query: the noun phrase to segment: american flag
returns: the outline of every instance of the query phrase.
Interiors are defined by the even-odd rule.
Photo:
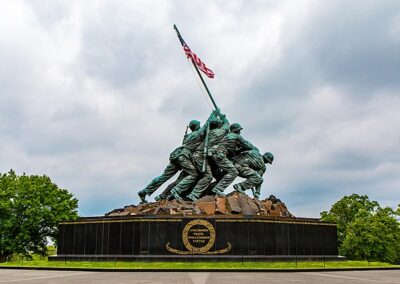
[[[215,74],[214,73],[211,69],[207,68],[204,62],[202,62],[198,56],[193,52],[191,50],[183,40],[182,41],[182,45],[185,53],[187,57],[192,59],[192,60],[197,66],[206,76],[210,78],[214,78]]]

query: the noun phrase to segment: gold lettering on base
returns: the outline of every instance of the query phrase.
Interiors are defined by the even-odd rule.
[[[185,247],[188,251],[183,251],[170,247],[170,241],[166,245],[167,250],[173,253],[180,254],[222,254],[227,252],[231,250],[231,245],[228,241],[227,245],[229,245],[224,249],[214,251],[210,251],[214,244],[215,243],[216,235],[215,229],[211,223],[205,220],[200,219],[196,219],[191,221],[186,224],[182,232],[182,240]]]

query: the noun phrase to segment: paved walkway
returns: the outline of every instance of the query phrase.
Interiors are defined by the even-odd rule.
[[[266,283],[270,284],[277,283],[325,283],[329,284],[344,283],[400,283],[400,270],[376,271],[305,272],[290,272],[286,273],[264,272],[243,273],[239,272],[132,272],[95,272],[73,271],[20,270],[16,270],[0,269],[0,283],[22,283],[26,284],[41,283],[41,284],[48,283],[56,284],[67,283],[97,283],[95,284],[108,283],[116,284],[123,283],[144,283],[203,284],[210,283],[226,284],[244,283],[248,284],[253,283]]]

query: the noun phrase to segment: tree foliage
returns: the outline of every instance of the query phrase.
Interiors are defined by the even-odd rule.
[[[74,219],[78,216],[77,213],[78,200],[70,193],[66,189],[61,189],[46,176],[28,175],[23,174],[19,176],[11,169],[8,173],[0,174],[0,262],[5,260],[9,256],[15,253],[20,253],[26,255],[30,253],[46,254],[47,248],[47,239],[51,238],[55,240],[57,233],[57,226],[58,222],[63,220]]]
[[[346,234],[346,230],[348,225],[356,219],[362,211],[372,212],[378,208],[379,206],[378,202],[369,200],[368,196],[362,195],[353,194],[350,196],[345,196],[334,204],[333,205],[329,212],[325,211],[321,212],[321,220],[325,221],[337,223],[338,237],[339,246],[344,241]]]
[[[366,195],[360,196],[355,194],[344,197],[333,205],[329,212],[321,212],[321,219],[325,221],[336,222],[338,227],[339,253],[350,259],[361,260],[369,260],[396,263],[400,261],[400,224],[397,218],[400,216],[400,207],[395,211],[388,207],[382,209],[376,201],[370,201]]]
[[[342,245],[340,251],[350,259],[363,259],[393,263],[400,261],[400,232],[399,225],[394,215],[394,211],[390,208],[379,208],[375,214],[370,214],[364,210],[348,227],[346,236]]]

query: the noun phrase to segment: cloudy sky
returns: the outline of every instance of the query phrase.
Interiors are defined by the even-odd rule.
[[[79,200],[79,213],[84,216],[101,215],[115,208],[138,203],[137,192],[164,169],[171,151],[180,144],[187,124],[191,119],[205,120],[212,109],[183,53],[172,26],[176,24],[189,45],[217,75],[207,81],[217,103],[231,122],[240,122],[244,128],[242,135],[264,151],[270,151],[276,156],[273,165],[268,167],[262,191],[262,198],[273,194],[282,199],[296,216],[316,217],[344,195],[364,194],[386,206],[395,207],[400,201],[400,1],[394,1],[200,1],[29,1],[3,0],[0,7],[0,173],[13,168],[18,174],[46,174],[61,187],[70,190]]]

